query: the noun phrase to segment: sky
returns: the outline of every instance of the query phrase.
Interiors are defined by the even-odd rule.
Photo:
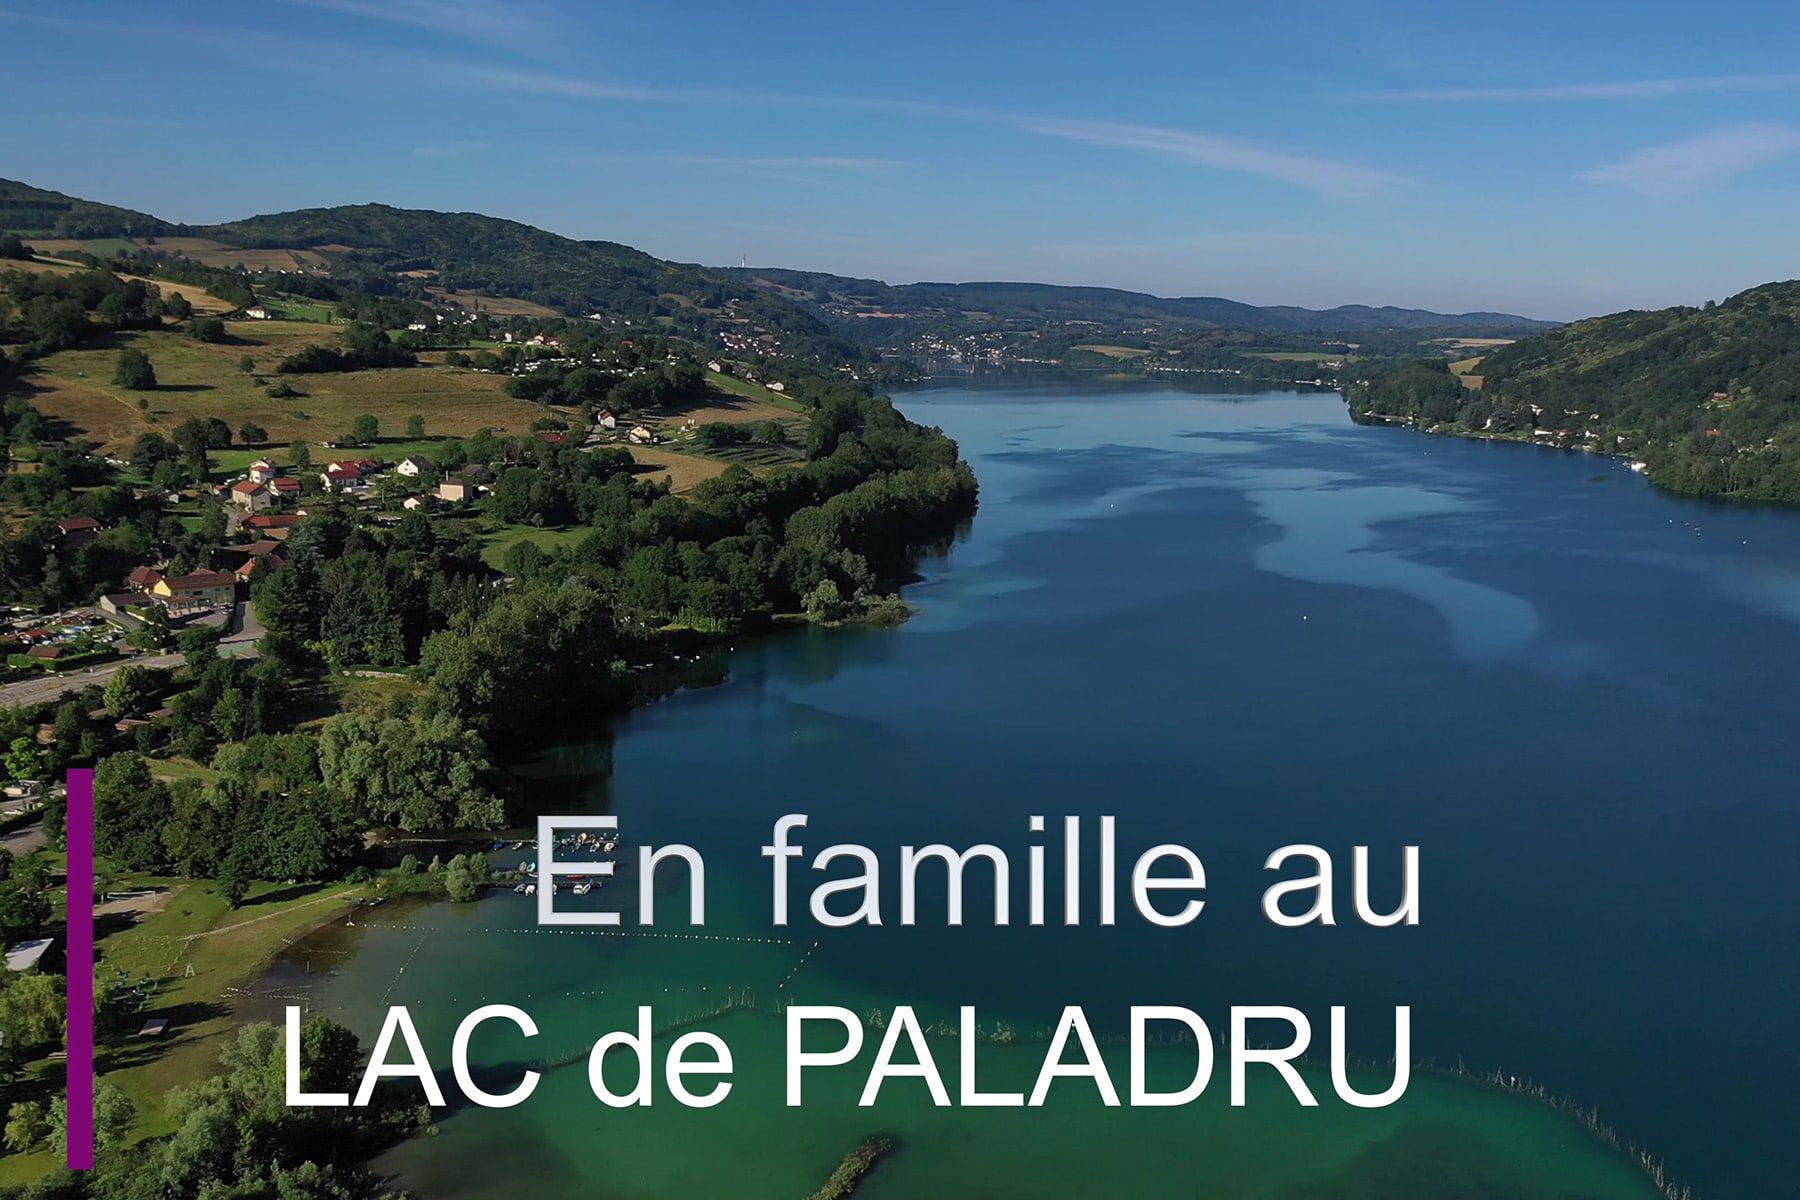
[[[1200,2],[729,3],[592,0],[286,0],[0,3],[0,176],[197,224],[308,206],[371,201],[510,217],[574,237],[616,240],[677,261],[806,268],[891,281],[1017,279],[1320,307],[1346,303],[1510,312],[1555,319],[1719,298],[1800,271],[1800,7],[1790,3],[1588,0],[1483,6],[1385,1],[1223,5]]]

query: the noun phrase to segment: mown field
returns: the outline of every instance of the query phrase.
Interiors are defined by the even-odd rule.
[[[401,434],[410,415],[422,415],[431,435],[468,436],[486,427],[514,434],[525,433],[544,410],[538,405],[503,394],[504,377],[438,366],[294,376],[274,375],[275,364],[307,344],[336,344],[337,330],[311,322],[231,321],[231,342],[211,345],[172,330],[121,334],[98,346],[61,352],[39,361],[27,379],[28,396],[45,415],[117,454],[145,430],[167,431],[191,417],[220,417],[235,429],[247,420],[265,427],[272,443],[333,441],[347,433],[359,414],[375,414],[389,436]],[[143,350],[153,362],[159,385],[151,392],[133,392],[111,383],[119,350],[128,346]],[[286,381],[303,395],[273,398],[266,385]],[[243,373],[238,364],[247,355],[255,362],[255,375]]]
[[[127,280],[138,280],[155,285],[166,296],[178,293],[190,302],[196,312],[208,315],[218,315],[234,311],[236,306],[230,302],[203,290],[162,280],[150,279],[122,273],[117,277]],[[8,261],[0,265],[0,269],[22,270],[26,272],[68,274],[88,269],[81,264],[50,258],[40,258],[26,261]]]

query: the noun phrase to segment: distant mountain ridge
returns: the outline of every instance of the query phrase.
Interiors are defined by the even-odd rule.
[[[1507,336],[1552,329],[1559,323],[1503,313],[1479,312],[1452,314],[1389,306],[1344,305],[1318,311],[1296,306],[1258,306],[1219,297],[1164,297],[1114,288],[997,281],[956,283],[934,282],[895,285],[876,280],[775,268],[734,268],[726,272],[791,294],[804,293],[819,305],[830,304],[832,297],[852,306],[885,314],[884,319],[922,319],[981,314],[999,320],[1113,321],[1135,318],[1165,320],[1212,328],[1287,333],[1343,334],[1367,330],[1430,330],[1448,334]],[[853,320],[872,319],[854,312],[844,315]]]
[[[1292,306],[1257,306],[1217,297],[1164,298],[1120,289],[1006,282],[888,284],[874,280],[787,269],[716,269],[666,260],[615,242],[567,238],[517,221],[477,214],[400,208],[370,203],[270,213],[207,226],[179,222],[0,179],[0,228],[42,237],[84,239],[198,236],[243,249],[285,248],[324,252],[337,272],[434,272],[442,286],[528,300],[567,312],[671,321],[676,327],[715,338],[732,325],[746,323],[824,354],[838,337],[867,347],[930,326],[994,323],[1115,324],[1142,319],[1183,328],[1342,335],[1366,331],[1430,330],[1445,334],[1508,336],[1553,327],[1554,323],[1501,313],[1442,314],[1419,309],[1347,305],[1321,311]],[[889,315],[877,324],[863,314],[871,309]]]

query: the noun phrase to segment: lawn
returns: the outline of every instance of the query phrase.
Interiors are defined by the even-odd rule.
[[[547,550],[577,543],[592,530],[579,526],[567,529],[557,529],[528,526],[503,526],[483,534],[482,560],[497,570],[504,569],[505,554],[517,543],[530,541]]]
[[[212,1072],[232,1021],[233,991],[252,981],[290,939],[342,913],[362,888],[352,884],[255,884],[240,909],[230,910],[215,883],[103,873],[99,886],[103,891],[152,886],[170,889],[165,905],[135,917],[99,917],[96,931],[97,977],[107,979],[118,973],[155,985],[141,1019],[168,1017],[171,1030],[155,1042],[128,1035],[98,1047],[97,1072],[103,1080],[121,1088],[135,1103],[138,1117],[132,1136],[139,1138],[172,1133],[164,1108],[169,1089],[194,1082]],[[0,1155],[0,1187],[41,1177],[55,1166],[61,1154]],[[47,1084],[60,1075],[61,1064],[39,1063],[33,1072]]]
[[[791,413],[802,413],[808,411],[803,404],[780,393],[776,393],[761,385],[744,380],[736,376],[707,370],[706,375],[707,382],[717,391],[781,409]]]
[[[172,330],[119,334],[94,347],[61,352],[40,361],[28,378],[29,398],[44,414],[101,443],[108,453],[127,449],[138,434],[152,427],[166,432],[190,417],[220,417],[235,429],[247,420],[263,426],[277,445],[300,439],[318,442],[342,438],[359,415],[372,412],[392,434],[401,433],[409,416],[420,413],[434,435],[467,436],[486,426],[522,435],[544,411],[537,405],[504,395],[502,376],[430,366],[410,368],[279,377],[272,372],[278,361],[308,344],[336,343],[336,331],[316,323],[289,321],[237,321],[230,323],[231,343],[209,345]],[[128,345],[145,351],[155,365],[159,387],[147,393],[130,392],[111,383],[118,351]],[[256,379],[286,381],[303,395],[284,399],[272,398]],[[237,367],[246,354],[254,360],[258,376],[245,375]],[[140,397],[148,402],[147,414],[136,407]]]

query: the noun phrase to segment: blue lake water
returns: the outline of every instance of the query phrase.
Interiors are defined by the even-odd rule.
[[[1680,501],[1610,461],[1538,448],[1447,440],[1351,424],[1335,394],[1221,394],[1067,377],[1049,381],[933,383],[899,397],[903,410],[956,436],[982,479],[981,513],[951,550],[926,562],[907,596],[922,612],[901,629],[808,630],[739,647],[725,686],[682,694],[623,720],[609,749],[571,747],[562,766],[612,759],[580,801],[606,806],[643,839],[691,841],[706,853],[712,930],[751,938],[768,933],[766,867],[755,851],[781,812],[809,812],[806,847],[860,840],[894,862],[901,843],[1001,843],[1022,875],[1028,814],[1117,815],[1122,862],[1160,841],[1189,844],[1206,861],[1208,910],[1190,928],[1153,930],[1132,919],[1078,928],[934,928],[941,901],[912,929],[786,932],[793,946],[773,967],[717,958],[651,964],[640,950],[475,936],[530,926],[523,902],[369,930],[351,964],[319,986],[317,1002],[366,1028],[374,1001],[511,999],[529,976],[542,1004],[661,979],[690,1006],[762,971],[768,990],[944,1008],[965,1003],[1027,1023],[1079,1002],[1103,1017],[1133,1003],[1187,1004],[1222,1027],[1227,1004],[1292,1004],[1316,1015],[1347,1004],[1358,1050],[1385,1059],[1394,1004],[1413,1006],[1415,1058],[1526,1077],[1598,1109],[1601,1118],[1666,1159],[1672,1176],[1711,1198],[1791,1194],[1800,937],[1790,879],[1800,841],[1795,799],[1800,647],[1800,513]],[[1422,847],[1422,922],[1410,930],[1341,927],[1277,930],[1259,915],[1267,852],[1293,842],[1374,848],[1378,902],[1391,897],[1400,846]],[[537,1133],[480,1112],[448,1121],[443,1144],[495,1146]],[[445,1183],[444,1152],[429,1142],[396,1158],[416,1179]],[[1536,1184],[1490,1193],[1446,1183],[1348,1195],[1551,1195]],[[869,1194],[904,1196],[907,1158]]]

